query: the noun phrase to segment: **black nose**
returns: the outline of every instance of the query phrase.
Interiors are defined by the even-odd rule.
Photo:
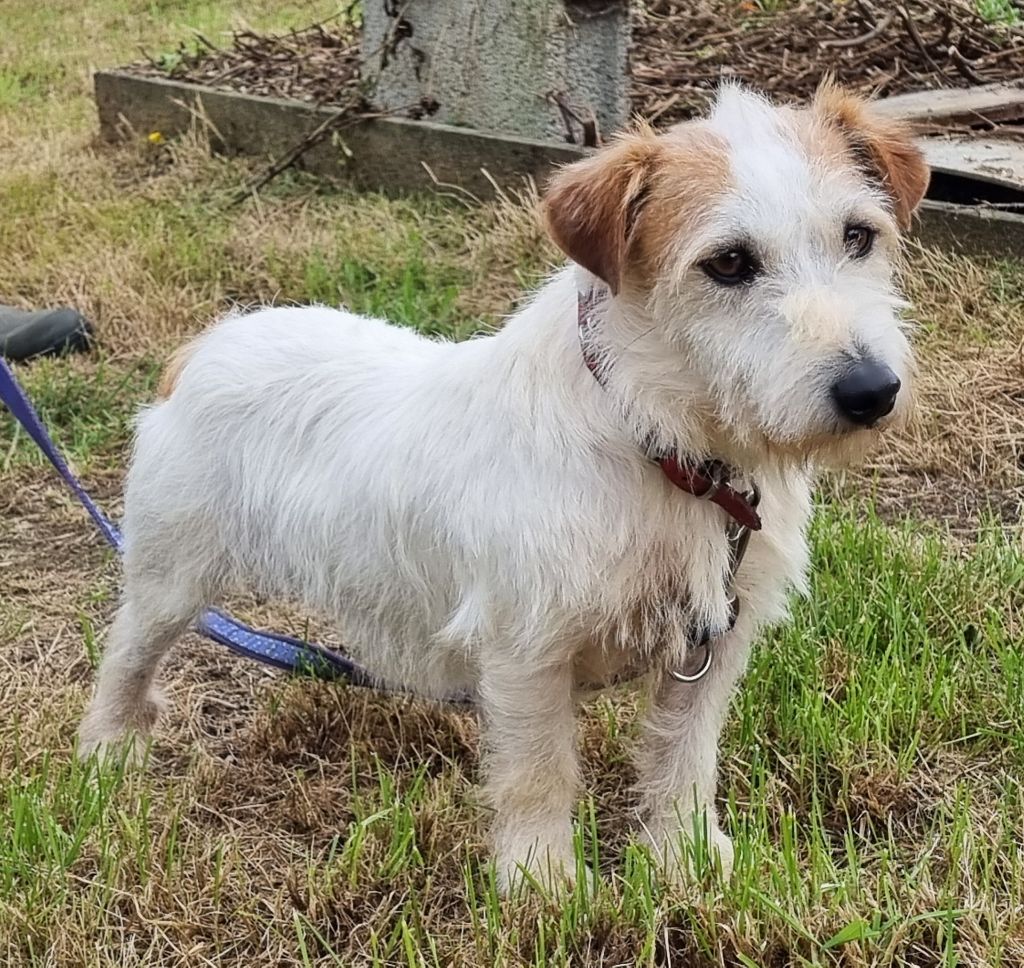
[[[832,387],[832,396],[841,414],[853,423],[864,426],[870,426],[892,411],[902,383],[889,367],[871,360],[863,360],[854,364]]]

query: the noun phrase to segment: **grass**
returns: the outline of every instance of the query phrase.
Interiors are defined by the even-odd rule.
[[[1019,8],[1013,4],[1013,0],[976,0],[975,6],[979,14],[987,23],[1007,27],[1015,27],[1020,24],[1021,14]]]
[[[0,415],[0,960],[3,965],[676,965],[1024,965],[1024,794],[1024,672],[1022,616],[1020,338],[1024,309],[1021,265],[960,259],[921,249],[913,251],[907,280],[919,316],[921,418],[879,455],[869,473],[830,488],[814,521],[812,594],[794,605],[793,621],[761,641],[724,733],[720,801],[738,856],[728,883],[709,864],[685,891],[664,886],[629,833],[634,823],[628,792],[635,695],[623,689],[587,706],[579,724],[587,785],[577,820],[577,852],[600,876],[560,904],[533,894],[513,903],[498,899],[485,857],[486,814],[476,791],[478,726],[470,714],[272,674],[191,637],[169,666],[171,711],[141,773],[76,763],[72,742],[118,589],[118,567],[31,445]],[[496,322],[555,256],[516,199],[470,211],[429,199],[394,201],[284,176],[254,205],[226,205],[252,166],[208,157],[200,134],[174,145],[97,146],[87,69],[173,48],[193,28],[214,36],[240,16],[261,27],[307,22],[335,11],[328,3],[62,2],[43,6],[7,0],[9,29],[0,34],[0,296],[29,305],[71,301],[96,321],[101,344],[91,357],[40,362],[18,369],[47,423],[114,513],[135,409],[151,395],[156,373],[169,348],[233,305],[278,300],[338,302],[456,339]],[[301,634],[330,635],[305,618],[259,602],[237,603],[246,618]]]
[[[135,951],[202,953],[212,963],[524,964],[877,964],[889,950],[899,964],[1016,964],[1023,953],[1020,832],[1024,803],[1016,778],[1024,768],[1024,661],[1019,651],[1024,564],[999,527],[984,528],[973,546],[953,555],[939,535],[910,525],[896,530],[871,515],[840,507],[816,518],[814,586],[791,623],[761,643],[725,735],[721,795],[737,849],[736,870],[727,884],[712,870],[684,894],[665,889],[625,831],[629,810],[622,793],[633,708],[628,693],[590,706],[581,731],[589,781],[599,796],[580,804],[577,848],[602,876],[561,906],[533,897],[514,905],[498,899],[485,861],[480,811],[473,788],[476,728],[471,716],[322,684],[264,678],[251,722],[190,749],[179,720],[143,774],[81,766],[66,754],[73,722],[67,716],[16,710],[0,760],[0,825],[10,833],[0,847],[0,890],[9,963],[121,964],[130,934]],[[57,709],[79,704],[82,683],[57,687]],[[81,962],[75,952],[87,936],[100,960]]]

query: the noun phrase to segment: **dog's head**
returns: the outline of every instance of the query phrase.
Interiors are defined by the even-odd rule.
[[[899,239],[928,186],[928,168],[903,126],[874,114],[870,105],[827,84],[808,108],[777,107],[738,87],[725,87],[708,118],[680,124],[659,135],[643,126],[585,160],[562,169],[553,180],[543,205],[551,237],[572,260],[602,280],[617,298],[619,333],[607,333],[615,367],[639,394],[646,379],[657,385],[662,410],[675,405],[690,425],[698,412],[705,445],[729,451],[851,456],[866,439],[908,411],[912,359],[899,314],[903,304],[892,280]]]

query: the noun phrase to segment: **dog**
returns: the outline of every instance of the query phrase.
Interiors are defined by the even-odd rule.
[[[333,619],[345,645],[383,683],[435,698],[463,691],[473,696],[483,720],[485,788],[493,809],[493,851],[501,886],[509,890],[527,873],[561,884],[575,875],[571,820],[579,783],[574,707],[583,692],[637,677],[646,683],[647,707],[637,756],[639,831],[671,875],[684,876],[694,837],[705,836],[727,874],[733,850],[715,814],[717,739],[757,631],[784,618],[790,592],[804,588],[812,485],[817,467],[857,459],[879,434],[909,413],[913,362],[894,273],[901,237],[927,188],[929,170],[905,128],[834,86],[824,85],[808,107],[777,106],[745,88],[726,86],[706,116],[657,133],[644,124],[554,175],[541,207],[550,236],[569,259],[499,331],[459,343],[432,340],[386,322],[324,307],[264,309],[224,320],[191,343],[167,369],[163,399],[142,413],[126,487],[124,590],[80,735],[82,754],[148,734],[162,709],[155,678],[162,657],[203,608],[234,587],[290,599]]]

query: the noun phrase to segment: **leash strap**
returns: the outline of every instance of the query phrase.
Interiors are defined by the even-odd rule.
[[[202,613],[196,624],[196,630],[206,637],[248,658],[288,671],[328,679],[344,679],[357,686],[375,686],[375,682],[369,674],[350,659],[326,647],[281,634],[260,632],[218,610],[212,609]],[[123,550],[123,539],[119,530],[98,507],[85,490],[56,447],[6,361],[0,355],[0,400],[44,454],[88,513],[110,546],[120,554]]]

